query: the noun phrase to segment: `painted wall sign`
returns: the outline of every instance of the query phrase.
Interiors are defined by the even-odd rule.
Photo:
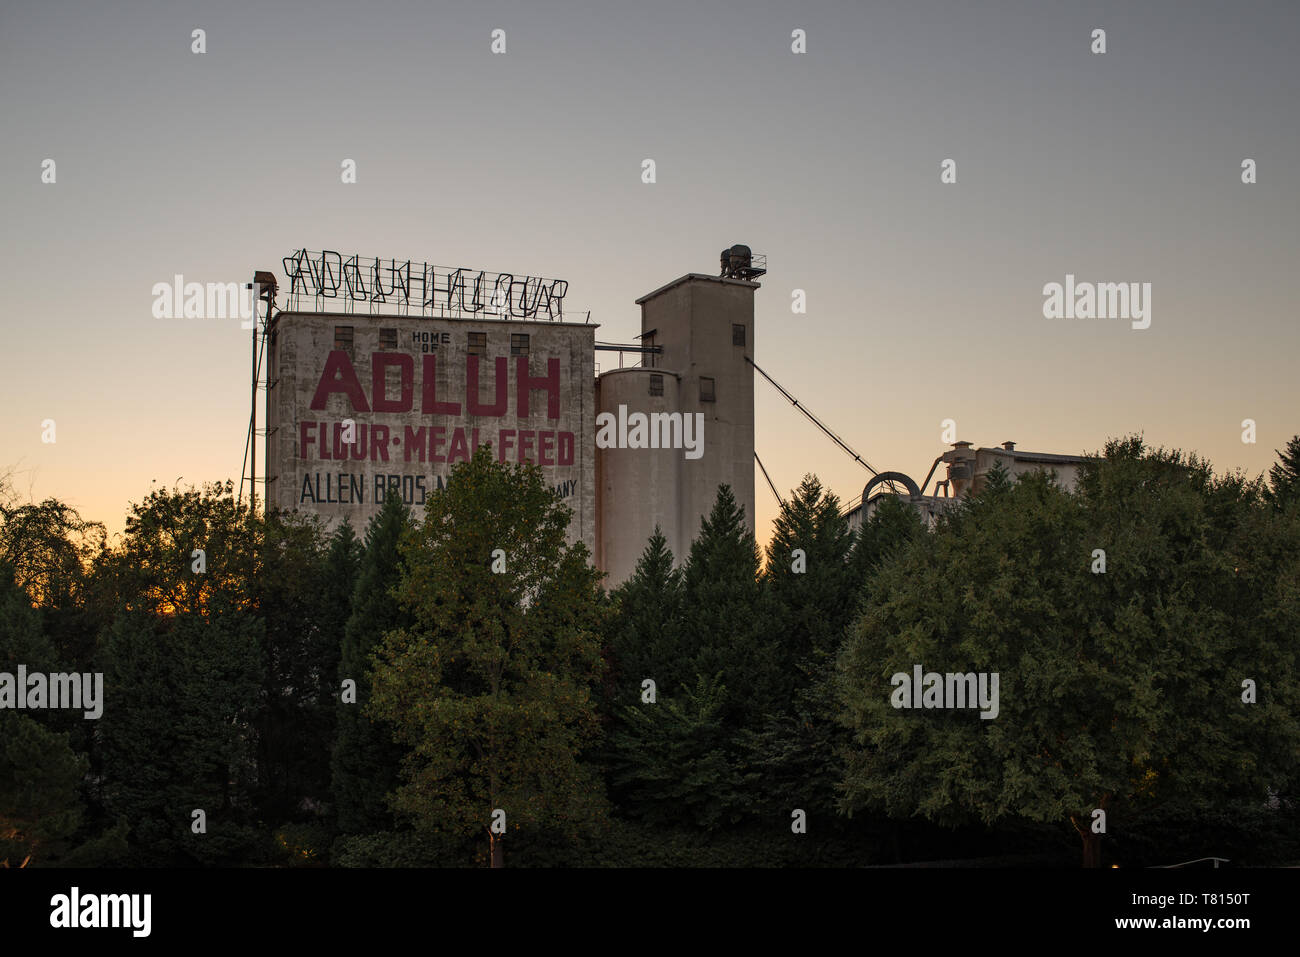
[[[346,518],[361,532],[391,489],[408,505],[421,509],[431,493],[446,486],[454,467],[488,444],[499,462],[536,464],[564,503],[574,510],[569,535],[595,549],[594,325],[503,320],[486,315],[452,319],[433,316],[352,316],[284,311],[272,324],[268,396],[267,481],[268,506],[315,512],[331,526]]]

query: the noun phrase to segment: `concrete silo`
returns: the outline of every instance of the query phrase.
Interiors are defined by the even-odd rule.
[[[703,427],[698,449],[602,448],[597,427],[599,566],[608,573],[607,585],[616,585],[630,576],[656,523],[660,526],[678,562],[684,561],[721,484],[730,485],[751,534],[755,528],[754,403],[754,371],[746,357],[754,358],[754,294],[760,285],[753,280],[766,271],[746,246],[734,246],[722,253],[723,275],[688,274],[636,300],[642,309],[641,346],[649,348],[642,368],[612,370],[599,377],[597,392],[597,412],[617,415],[623,405],[629,418],[634,412],[679,416],[688,435],[694,422]],[[651,394],[661,386],[663,395]]]

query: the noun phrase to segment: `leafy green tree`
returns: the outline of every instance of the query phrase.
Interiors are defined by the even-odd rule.
[[[135,861],[148,864],[227,863],[246,858],[253,848],[258,764],[257,708],[263,703],[265,664],[261,642],[266,630],[257,593],[262,541],[256,519],[234,500],[230,483],[186,490],[157,489],[132,508],[121,543],[101,557],[96,572],[115,597],[117,608],[100,648],[106,701],[96,734],[100,800],[109,819],[127,818]],[[192,832],[192,810],[205,811],[207,834]]]
[[[88,671],[95,653],[95,639],[105,620],[102,606],[98,603],[91,569],[107,544],[103,525],[83,519],[76,510],[56,499],[48,499],[38,504],[17,505],[0,490],[0,560],[11,563],[13,576],[39,609],[41,629],[49,640],[62,669]],[[79,720],[57,718],[51,723],[61,730],[73,730],[74,746],[84,746],[87,736]]]
[[[368,527],[342,643],[337,679],[355,681],[356,703],[344,703],[336,694],[338,734],[332,758],[334,803],[338,830],[344,834],[369,834],[393,828],[393,819],[386,802],[398,783],[403,748],[393,741],[393,729],[366,713],[371,699],[370,657],[385,633],[409,626],[412,619],[395,598],[394,590],[402,578],[404,565],[399,547],[412,522],[399,494],[391,493]]]
[[[971,820],[1070,821],[1081,838],[1085,865],[1100,864],[1099,836],[1091,831],[1093,809],[1106,810],[1111,829],[1163,804],[1212,802],[1251,794],[1258,800],[1292,786],[1300,734],[1293,639],[1300,613],[1291,588],[1243,622],[1230,613],[1274,588],[1277,572],[1297,567],[1278,540],[1270,545],[1272,559],[1247,570],[1239,561],[1243,527],[1261,520],[1259,489],[1235,478],[1215,479],[1205,463],[1179,454],[1145,450],[1137,438],[1107,444],[1105,458],[1084,469],[1077,495],[1068,494],[1039,473],[988,488],[876,571],[869,585],[876,602],[865,611],[840,658],[837,687],[844,722],[854,734],[843,790],[844,809],[879,808],[895,816],[919,815],[949,825]],[[925,672],[996,672],[1000,675],[999,714],[989,721],[970,710],[896,710],[890,677],[920,664]],[[1258,706],[1243,703],[1241,680],[1264,673]]]
[[[423,522],[406,541],[399,595],[416,620],[412,626],[389,633],[374,656],[372,715],[391,723],[412,751],[406,765],[407,783],[398,790],[393,807],[426,829],[467,836],[487,832],[492,866],[504,863],[502,842],[488,829],[495,811],[504,811],[508,828],[575,829],[604,813],[599,779],[582,756],[599,735],[594,693],[603,668],[598,633],[598,579],[584,544],[565,544],[570,511],[557,500],[537,467],[499,465],[487,445],[453,469],[450,485],[429,497]]]
[[[58,608],[71,605],[80,595],[90,563],[106,544],[106,533],[102,524],[85,520],[70,506],[56,499],[48,499],[38,504],[16,505],[0,505],[0,559],[11,564],[16,582],[43,607]]]
[[[210,625],[240,636],[241,651],[236,660],[258,679],[256,707],[246,714],[239,705],[230,712],[249,722],[240,737],[251,752],[252,781],[248,807],[240,805],[238,814],[273,827],[283,822],[312,823],[329,799],[329,767],[339,633],[339,595],[329,592],[329,558],[318,520],[283,511],[257,516],[235,499],[231,482],[186,489],[154,489],[128,516],[122,545],[105,552],[97,563],[96,580],[115,608],[108,620],[139,614],[131,628],[144,627],[168,642]]]
[[[104,553],[97,568],[104,587],[110,590],[115,602],[130,611],[141,610],[164,616],[185,613],[205,617],[208,604],[218,597],[227,604],[245,606],[251,603],[250,587],[256,582],[261,539],[256,516],[234,498],[233,482],[228,481],[184,489],[157,488],[132,508],[126,519],[122,546]]]

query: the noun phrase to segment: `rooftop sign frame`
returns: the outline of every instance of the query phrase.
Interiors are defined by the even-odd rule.
[[[360,305],[371,315],[423,316],[430,318],[488,318],[564,322],[563,301],[568,291],[568,281],[432,265],[425,262],[344,255],[334,250],[311,251],[303,248],[282,259],[287,281],[287,311],[299,311],[310,305],[315,312],[326,311],[327,304],[342,303],[342,312],[357,312]]]

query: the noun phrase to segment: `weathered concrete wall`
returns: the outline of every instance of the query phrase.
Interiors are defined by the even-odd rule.
[[[641,298],[643,341],[664,347],[655,363],[680,374],[679,409],[684,413],[704,413],[704,454],[698,459],[680,461],[681,481],[675,556],[681,562],[703,519],[711,512],[719,484],[730,484],[751,535],[755,529],[754,398],[754,372],[744,355],[754,358],[754,295],[760,284],[691,273]],[[701,398],[702,378],[714,379],[714,402]],[[733,326],[743,327],[743,344],[733,343]]]
[[[1024,475],[1037,470],[1055,474],[1055,481],[1064,489],[1072,491],[1076,488],[1083,462],[1082,457],[1075,461],[1056,461],[1040,462],[1021,457],[1032,453],[1016,453],[993,448],[979,448],[977,452],[973,486],[976,491],[982,488],[989,472],[1000,462],[1014,481]],[[1053,456],[1053,458],[1067,458],[1064,456]]]
[[[938,518],[969,495],[984,489],[990,471],[998,464],[1004,466],[1013,482],[1034,471],[1042,471],[1055,475],[1055,482],[1068,491],[1075,491],[1086,457],[999,448],[973,448],[969,442],[960,442],[944,455],[951,496],[923,495],[915,505],[916,511],[930,529]],[[850,530],[856,534],[864,521],[869,520],[879,503],[879,498],[864,510],[860,502],[847,513]]]
[[[657,524],[676,557],[684,557],[690,540],[683,542],[679,522],[683,453],[681,448],[598,448],[599,463],[598,504],[601,533],[600,568],[607,573],[606,585],[619,584],[631,576]],[[598,412],[617,417],[621,405],[628,414],[680,413],[678,377],[670,370],[639,367],[607,371],[599,380]],[[652,375],[662,376],[662,395],[650,396],[650,380]]]
[[[279,314],[272,325],[269,351],[266,450],[268,507],[313,511],[334,527],[347,517],[360,534],[380,506],[386,488],[396,487],[418,512],[431,491],[444,486],[455,462],[467,460],[477,444],[491,444],[501,461],[536,463],[573,512],[568,538],[596,548],[594,413],[594,325],[287,312]],[[336,327],[352,327],[352,349],[335,349]],[[528,357],[512,356],[512,335],[528,335]],[[470,357],[470,333],[487,335],[482,357]],[[396,335],[396,344],[381,345],[381,329]],[[352,444],[346,442],[345,418],[355,422]]]

